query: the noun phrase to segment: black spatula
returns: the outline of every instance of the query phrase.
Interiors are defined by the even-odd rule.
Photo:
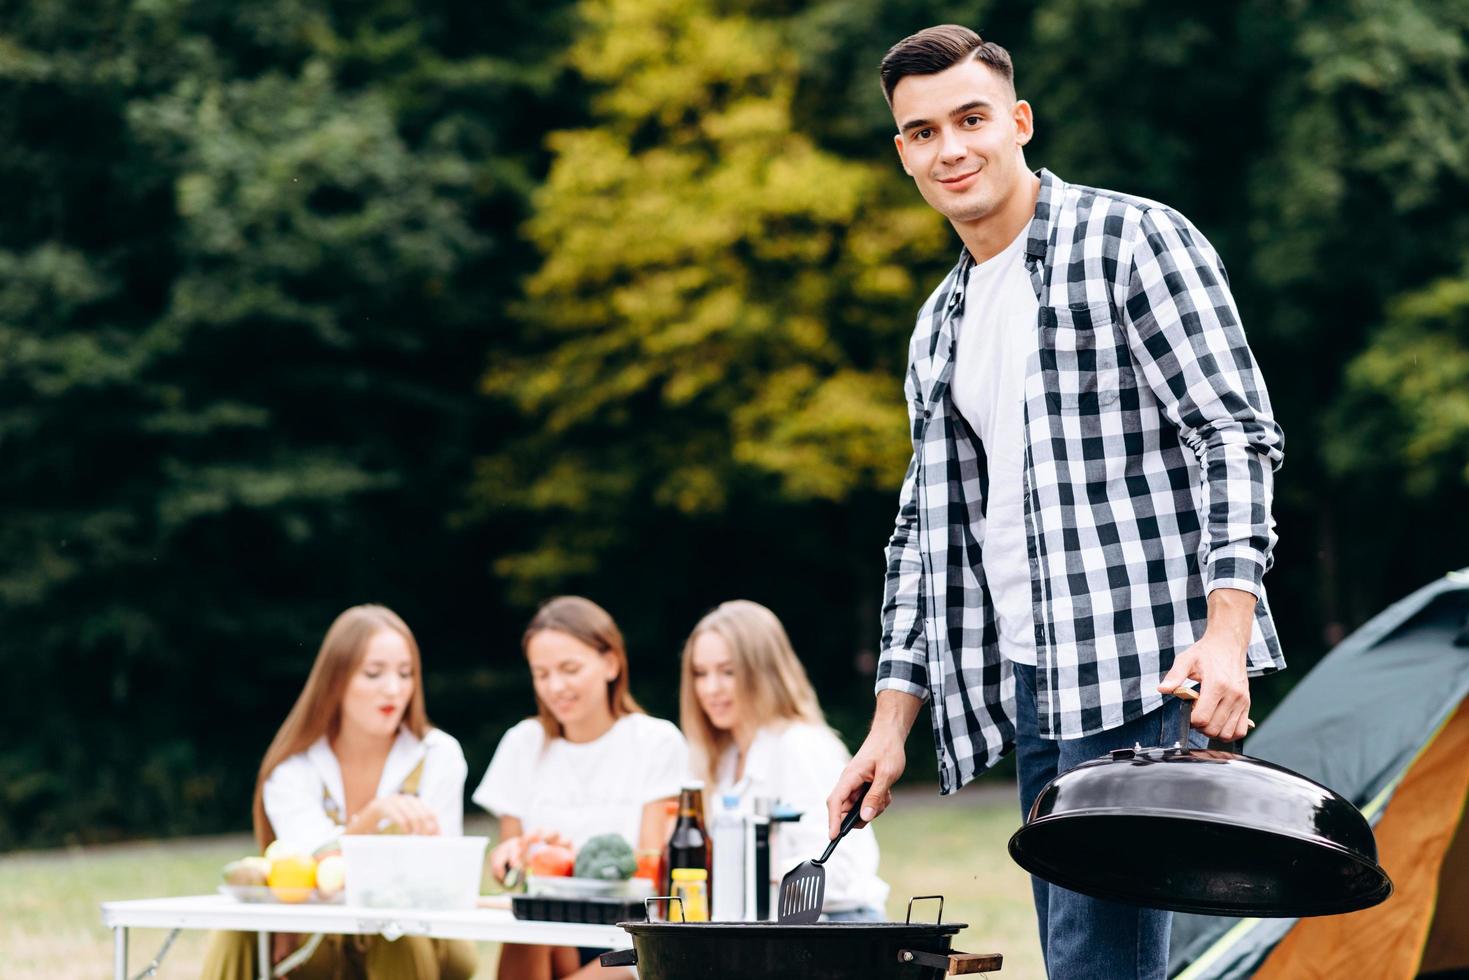
[[[872,784],[866,783],[860,789],[857,801],[844,817],[837,836],[831,840],[821,858],[803,862],[785,875],[780,886],[778,904],[778,924],[810,924],[818,921],[822,910],[826,874],[824,864],[831,856],[835,848],[853,827],[859,817],[861,804]]]

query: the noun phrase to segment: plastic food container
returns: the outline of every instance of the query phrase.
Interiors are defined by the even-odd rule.
[[[527,895],[566,898],[622,898],[640,900],[653,894],[653,883],[640,877],[623,880],[612,880],[558,876],[526,875]]]
[[[348,835],[341,838],[345,867],[346,893],[348,905],[383,908],[472,909],[479,895],[488,838],[390,835]]]

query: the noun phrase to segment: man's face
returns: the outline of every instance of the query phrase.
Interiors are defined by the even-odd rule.
[[[904,167],[929,205],[956,223],[978,222],[997,211],[1015,193],[1019,193],[1026,175],[1020,150],[1033,136],[1033,120],[1028,102],[1016,101],[1007,81],[982,63],[967,60],[936,74],[907,76],[900,80],[892,93],[892,108],[899,130],[894,141]]]

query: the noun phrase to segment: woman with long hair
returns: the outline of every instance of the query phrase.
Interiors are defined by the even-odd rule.
[[[328,847],[342,834],[461,834],[466,763],[458,741],[432,726],[426,714],[419,648],[404,621],[382,605],[359,605],[340,613],[326,634],[305,685],[265,754],[256,780],[253,808],[255,838],[262,850],[278,839],[291,852],[311,854]],[[306,962],[291,972],[293,980],[346,977],[367,980],[467,980],[477,967],[473,944],[408,936],[391,943],[377,936],[327,936]],[[206,980],[253,980],[258,974],[253,933],[216,933],[202,971]],[[279,960],[299,946],[299,937],[277,936],[272,960]]]
[[[827,725],[814,690],[779,619],[767,607],[744,599],[722,603],[698,622],[683,647],[679,722],[690,746],[692,772],[713,790],[709,801],[714,811],[730,800],[743,809],[759,796],[780,801],[804,814],[798,822],[781,824],[773,844],[771,868],[773,883],[799,862],[820,855],[828,843],[825,794],[851,757],[842,742]],[[877,875],[879,848],[870,828],[852,831],[827,863],[823,918],[835,921],[883,921],[888,887]]]
[[[622,635],[611,616],[596,603],[577,596],[561,596],[545,602],[525,629],[521,643],[531,674],[538,714],[509,729],[500,744],[472,800],[500,818],[501,838],[490,858],[491,870],[502,882],[510,869],[522,867],[530,848],[540,842],[564,843],[576,849],[592,837],[617,832],[638,850],[662,849],[670,829],[665,805],[677,797],[687,758],[685,742],[674,724],[647,716],[629,693],[628,660]],[[501,948],[500,980],[536,980],[633,977],[626,968],[603,969],[594,962],[595,951],[509,943]]]

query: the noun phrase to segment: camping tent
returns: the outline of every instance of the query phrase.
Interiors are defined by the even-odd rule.
[[[1344,915],[1304,919],[1240,919],[1187,915],[1175,916],[1169,974],[1176,980],[1220,980],[1249,977],[1298,980],[1351,976],[1387,980],[1418,977],[1469,978],[1469,821],[1462,821],[1469,784],[1469,568],[1424,587],[1385,610],[1338,645],[1290,693],[1247,741],[1247,753],[1305,774],[1352,800],[1373,824],[1381,863],[1395,882],[1394,896],[1375,908]]]

